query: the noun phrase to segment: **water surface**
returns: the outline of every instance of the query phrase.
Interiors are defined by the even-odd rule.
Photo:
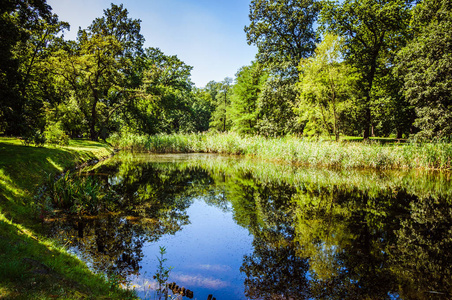
[[[306,169],[266,162],[210,155],[170,155],[122,154],[84,171],[83,176],[94,176],[103,183],[103,188],[115,192],[121,198],[114,207],[96,216],[59,216],[50,225],[52,234],[65,243],[94,269],[128,281],[142,298],[151,297],[156,286],[153,276],[156,272],[160,247],[166,247],[165,265],[172,268],[168,281],[192,290],[196,299],[206,299],[210,293],[218,299],[449,299],[452,291],[452,190],[449,173],[345,171]]]

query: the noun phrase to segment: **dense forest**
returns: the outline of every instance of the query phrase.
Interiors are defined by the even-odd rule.
[[[69,138],[84,137],[95,140],[108,138],[113,132],[143,134],[214,131],[271,136],[292,135],[310,137],[329,136],[337,140],[340,135],[362,136],[365,140],[371,136],[390,136],[425,140],[450,138],[452,130],[452,2],[448,0],[345,0],[341,1],[291,0],[252,0],[250,4],[249,23],[244,29],[248,43],[257,46],[258,52],[254,61],[238,70],[234,78],[226,78],[220,82],[211,81],[203,88],[196,88],[190,78],[191,67],[173,55],[167,55],[157,48],[144,48],[144,38],[140,31],[140,20],[132,18],[124,6],[113,4],[87,28],[79,29],[76,40],[65,40],[63,32],[69,28],[69,23],[59,20],[45,0],[3,0],[0,5],[0,135],[23,137],[24,142],[37,144],[48,143],[64,144]]]

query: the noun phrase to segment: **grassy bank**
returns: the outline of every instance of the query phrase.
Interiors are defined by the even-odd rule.
[[[136,151],[146,151],[160,153],[188,153],[192,152],[234,154],[258,157],[264,159],[312,166],[342,168],[407,169],[452,169],[452,143],[410,143],[400,144],[396,143],[362,142],[352,142],[344,141],[339,143],[326,141],[308,141],[295,137],[267,138],[260,136],[242,136],[232,133],[225,134],[181,134],[144,136],[129,134],[122,136],[116,135],[111,138],[111,143],[116,147]]]
[[[115,283],[109,282],[101,276],[94,274],[79,260],[66,252],[62,246],[46,238],[42,234],[43,227],[39,215],[39,209],[35,203],[33,196],[37,188],[45,182],[48,178],[89,160],[102,158],[111,154],[112,149],[104,144],[80,140],[74,140],[66,147],[24,147],[19,140],[10,138],[0,138],[0,299],[97,299],[108,298],[125,299],[129,297],[130,293],[119,288]]]

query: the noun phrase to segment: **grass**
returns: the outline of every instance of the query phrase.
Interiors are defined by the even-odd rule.
[[[75,257],[69,254],[57,243],[42,236],[42,227],[33,197],[38,187],[50,178],[64,171],[89,160],[102,158],[111,154],[112,150],[108,145],[82,140],[72,140],[67,147],[27,147],[22,145],[19,139],[0,137],[0,299],[9,299],[126,299],[131,297],[131,293],[108,281],[104,276],[92,273],[85,264]]]
[[[309,141],[296,137],[289,136],[278,138],[268,138],[260,136],[243,136],[233,133],[220,133],[218,134],[185,134],[157,135],[152,136],[128,134],[123,136],[117,135],[113,136],[110,141],[115,147],[136,151],[144,151],[160,153],[192,153],[190,152],[232,154],[250,156],[271,160],[310,166],[339,168],[408,169],[447,170],[452,169],[452,143],[398,143],[393,140],[372,140],[368,142],[357,142],[350,139],[337,143],[329,141]]]

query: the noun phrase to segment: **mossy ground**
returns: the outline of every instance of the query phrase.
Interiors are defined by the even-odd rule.
[[[111,154],[112,150],[108,145],[84,140],[72,140],[68,147],[26,147],[17,139],[0,137],[0,299],[126,299],[131,297],[131,293],[120,288],[115,284],[108,282],[103,276],[94,274],[79,260],[65,251],[63,247],[43,236],[42,225],[37,207],[34,202],[34,194],[39,186],[43,184],[48,178],[89,160],[102,158]]]

